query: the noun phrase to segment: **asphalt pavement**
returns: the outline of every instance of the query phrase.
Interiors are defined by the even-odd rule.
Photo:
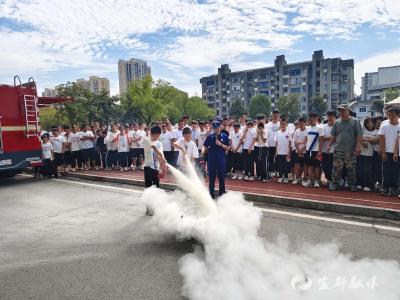
[[[141,189],[117,184],[97,183],[71,179],[49,180],[34,179],[28,176],[19,176],[13,179],[0,181],[0,299],[181,299],[182,278],[179,273],[178,261],[183,255],[192,251],[196,241],[178,241],[172,236],[164,236],[152,230],[149,225],[149,217],[144,215],[145,205],[140,201]],[[368,257],[400,261],[400,232],[398,223],[317,212],[280,208],[263,205],[264,213],[260,235],[268,240],[275,240],[279,234],[286,234],[294,250],[306,243],[314,244],[335,241],[341,245],[342,252],[351,254],[356,258]],[[381,223],[381,227],[368,226]]]

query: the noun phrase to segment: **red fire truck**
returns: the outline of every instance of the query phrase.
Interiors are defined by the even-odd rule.
[[[39,117],[39,107],[70,100],[69,98],[44,97],[37,97],[37,91],[36,84],[33,78],[29,78],[27,83],[22,84],[19,77],[15,75],[14,80],[14,85],[0,85],[0,178],[12,177],[28,167],[41,165],[41,149]]]

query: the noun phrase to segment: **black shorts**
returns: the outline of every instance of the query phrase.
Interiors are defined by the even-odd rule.
[[[86,149],[82,149],[82,155],[85,162],[88,160],[96,160],[96,152],[94,147]]]
[[[65,161],[64,160],[64,153],[56,153],[55,151],[54,156],[54,163],[56,167],[63,165]]]
[[[313,152],[307,151],[305,157],[305,164],[307,164],[307,166],[311,166],[317,168],[319,168],[321,165],[321,161],[317,159],[316,158],[316,157],[318,153],[317,151],[311,151]]]
[[[131,158],[144,158],[144,149],[142,148],[131,148],[129,154]]]
[[[307,154],[303,154],[303,156],[299,156],[298,153],[295,153],[294,160],[295,160],[295,164],[299,164],[300,166],[304,166],[305,162],[305,155]]]

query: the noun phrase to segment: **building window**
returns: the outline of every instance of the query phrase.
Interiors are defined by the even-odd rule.
[[[267,88],[268,87],[268,83],[266,82],[258,82],[258,87],[261,88]]]
[[[359,110],[360,113],[366,113],[367,112],[367,108],[365,107],[360,107]]]
[[[301,89],[300,87],[295,87],[297,88],[290,88],[290,92],[293,93],[300,93]]]
[[[296,76],[301,74],[301,69],[292,69],[294,70],[290,70],[289,73],[290,76]]]
[[[208,80],[207,82],[207,86],[214,85],[214,80]]]

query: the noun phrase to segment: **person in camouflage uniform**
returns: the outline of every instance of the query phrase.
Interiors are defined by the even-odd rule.
[[[330,191],[338,190],[340,181],[341,181],[343,168],[346,167],[349,186],[351,191],[357,192],[356,181],[356,156],[360,155],[361,151],[362,133],[361,124],[356,118],[352,118],[349,113],[349,109],[347,105],[343,104],[338,107],[340,118],[335,123],[332,129],[331,138],[328,148],[335,144],[335,149],[333,157],[333,181],[329,189]]]

